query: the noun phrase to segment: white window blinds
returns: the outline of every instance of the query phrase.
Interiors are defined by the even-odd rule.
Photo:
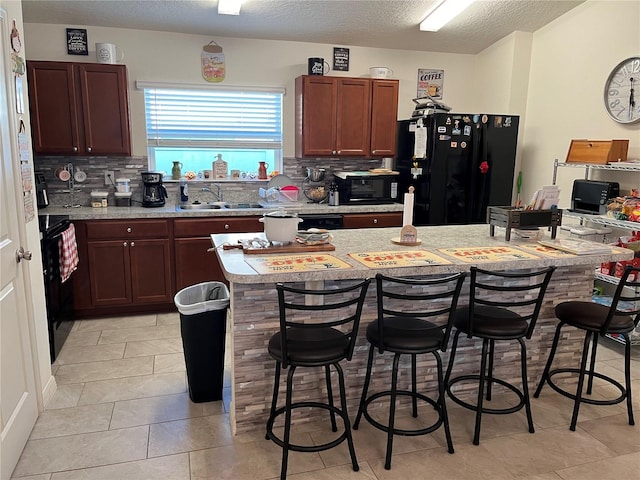
[[[261,148],[278,149],[282,148],[282,91],[270,91],[243,89],[199,90],[191,88],[144,88],[147,136],[149,146],[177,146],[244,148]]]

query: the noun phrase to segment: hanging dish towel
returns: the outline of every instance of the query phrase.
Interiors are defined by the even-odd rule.
[[[78,263],[78,254],[76,241],[75,228],[73,223],[71,223],[68,229],[63,232],[59,241],[59,256],[61,280],[64,283],[70,276],[72,272],[76,270]]]

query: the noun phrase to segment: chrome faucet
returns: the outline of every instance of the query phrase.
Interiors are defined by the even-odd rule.
[[[218,184],[212,184],[215,189],[215,191],[213,191],[209,188],[207,187],[203,187],[202,190],[204,192],[208,192],[215,196],[215,197],[219,202],[223,202],[223,195],[221,190],[221,186]]]

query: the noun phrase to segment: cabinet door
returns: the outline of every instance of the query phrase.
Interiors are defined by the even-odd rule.
[[[78,68],[78,75],[80,95],[82,100],[82,111],[86,152],[92,155],[119,154],[130,155],[131,149],[127,92],[127,84],[126,67],[122,65],[80,64]]]
[[[296,78],[296,155],[301,156],[305,155],[312,156],[334,156],[336,152],[336,120],[337,98],[337,83],[335,77],[313,76],[304,76]]]
[[[338,85],[336,131],[336,138],[335,153],[339,156],[369,156],[370,132],[371,96],[371,81],[367,79],[345,78],[337,78]]]
[[[178,238],[174,240],[176,272],[176,279],[175,292],[176,292],[188,286],[207,281],[225,281],[216,253],[206,251],[213,246],[210,237],[199,237],[195,238]]]
[[[89,274],[91,289],[91,298],[93,306],[108,306],[126,304],[130,304],[132,300],[131,289],[131,274],[128,242],[124,240],[111,240],[107,241],[89,241],[87,247],[88,252]]]
[[[79,126],[76,113],[78,109],[73,67],[72,63],[52,62],[37,62],[27,62],[29,90],[29,100],[32,130],[33,146],[35,154],[76,154],[82,147],[80,143]]]
[[[368,228],[397,227],[402,226],[402,212],[391,212],[387,213],[367,214],[347,214],[343,215],[343,228]]]
[[[151,240],[131,240],[129,248],[131,267],[131,282],[132,300],[134,304],[153,303],[162,303],[171,302],[173,295],[172,281],[173,273],[169,239],[155,239]]]
[[[397,121],[398,99],[398,90],[399,84],[397,80],[372,80],[371,130],[371,156],[391,157],[395,156],[396,152]]]

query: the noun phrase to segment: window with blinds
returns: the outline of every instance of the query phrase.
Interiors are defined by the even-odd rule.
[[[282,89],[219,88],[213,89],[181,88],[170,88],[149,86],[144,88],[146,126],[150,168],[170,173],[173,162],[178,161],[183,164],[183,174],[190,171],[203,176],[204,171],[212,169],[212,163],[219,153],[229,163],[229,170],[239,170],[245,173],[244,178],[252,178],[257,171],[258,162],[265,161],[270,165],[270,170],[281,170],[282,156]]]

